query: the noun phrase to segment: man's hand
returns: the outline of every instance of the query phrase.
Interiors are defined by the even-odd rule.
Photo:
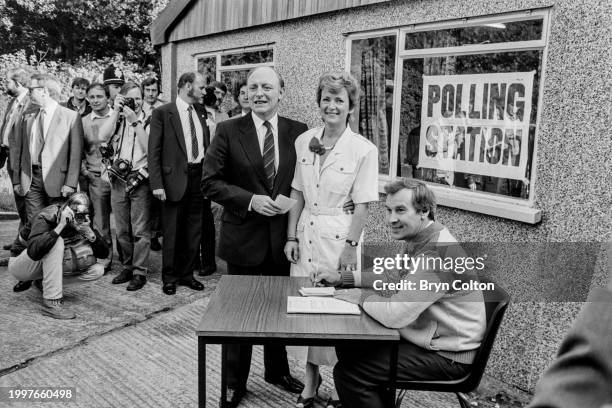
[[[353,214],[354,212],[355,206],[353,201],[349,199],[349,201],[345,202],[343,205],[343,212],[346,214]]]
[[[65,227],[73,221],[74,217],[74,213],[69,207],[65,207],[59,215],[58,224],[54,230],[58,235],[60,234]]]
[[[294,263],[294,264],[298,262],[299,258],[299,246],[298,242],[294,241],[287,241],[284,248],[284,252],[289,262]]]
[[[24,196],[23,190],[20,184],[15,184],[13,187],[14,193],[20,196]]]
[[[121,95],[122,94],[117,94],[115,97],[113,105],[114,110],[121,112],[122,109],[125,103],[125,96]]]
[[[63,187],[62,185],[60,192],[63,197],[68,197],[75,192],[75,189],[69,186],[65,185]]]
[[[324,272],[313,272],[311,279],[316,285],[335,286],[339,284],[341,280],[341,274],[337,271],[326,271]]]
[[[153,196],[159,200],[161,201],[165,201],[166,199],[165,190],[163,189],[156,189],[152,191]]]
[[[130,125],[138,120],[138,117],[134,111],[126,105],[124,105],[123,108],[123,114],[127,121]]]
[[[269,196],[265,195],[253,195],[251,205],[252,210],[256,212],[265,216],[273,216],[279,214],[281,210],[276,204]]]
[[[346,301],[355,304],[359,304],[362,294],[362,289],[344,289],[342,290],[337,290],[334,295],[334,298]]]
[[[338,269],[342,271],[343,270],[351,271],[356,270],[357,264],[357,248],[346,244],[340,256]]]

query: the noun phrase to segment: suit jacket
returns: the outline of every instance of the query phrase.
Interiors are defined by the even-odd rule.
[[[148,150],[148,167],[150,186],[151,190],[164,189],[168,201],[180,201],[184,195],[187,187],[188,160],[184,134],[178,110],[175,101],[161,106],[153,110],[151,117]],[[203,150],[209,149],[210,137],[206,121],[206,112],[201,105],[194,104],[194,109],[203,129]]]
[[[29,95],[25,95],[18,107],[14,117],[15,119],[12,123],[8,123],[10,118],[8,116],[12,109],[14,104],[17,103],[17,98],[13,98],[9,104],[3,118],[2,125],[0,128],[0,138],[3,137],[6,127],[10,126],[8,137],[9,156],[7,168],[10,177],[12,178],[12,174],[17,166],[17,159],[15,156],[15,152],[17,152],[16,146],[22,142],[18,132],[19,124],[22,118],[22,115],[27,111],[30,106],[30,99]],[[0,166],[1,169],[4,166]]]
[[[269,249],[277,263],[286,259],[283,250],[285,243],[287,223],[287,215],[280,215],[269,217],[247,210],[253,194],[268,195],[274,200],[278,194],[289,196],[296,162],[294,143],[297,137],[308,129],[306,124],[278,116],[278,134],[279,164],[272,191],[268,191],[262,156],[254,123],[251,114],[219,123],[216,129],[216,133],[204,163],[202,186],[205,197],[224,206],[219,248],[219,256],[229,262],[243,266],[254,266],[262,263]]]
[[[528,408],[601,408],[606,404],[612,404],[612,291],[600,288],[594,290],[572,327],[563,341],[556,359],[544,374],[538,384],[532,401]]]
[[[83,129],[80,114],[58,104],[47,131],[41,154],[41,163],[43,180],[46,193],[51,197],[61,197],[60,188],[64,185],[77,189],[83,145]],[[32,168],[30,146],[33,124],[38,114],[38,110],[26,112],[20,122],[19,131],[21,141],[15,154],[18,163],[12,178],[13,185],[20,184],[25,195],[29,191],[32,178]]]

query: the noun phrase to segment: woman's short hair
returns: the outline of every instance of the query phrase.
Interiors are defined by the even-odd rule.
[[[317,104],[320,105],[322,92],[324,88],[328,88],[331,93],[335,94],[339,93],[342,88],[346,89],[349,100],[349,109],[353,109],[357,104],[359,96],[359,88],[356,80],[349,72],[329,72],[324,74],[320,77],[316,95]]]
[[[391,195],[395,194],[403,189],[407,189],[412,190],[412,204],[416,211],[420,213],[428,212],[428,218],[435,221],[436,202],[434,193],[428,188],[427,184],[419,180],[408,178],[400,178],[385,185],[384,190],[386,194]]]

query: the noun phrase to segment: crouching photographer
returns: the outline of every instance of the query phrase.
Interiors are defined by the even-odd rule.
[[[113,136],[105,154],[105,161],[111,184],[111,207],[115,216],[118,250],[122,257],[123,270],[112,280],[113,285],[128,282],[127,291],[133,291],[141,289],[146,284],[147,267],[150,250],[151,231],[150,216],[152,195],[149,186],[147,168],[148,133],[145,127],[145,116],[142,111],[142,95],[140,87],[128,81],[122,88],[120,94],[116,96],[114,106],[119,112],[119,119]]]
[[[34,284],[43,293],[42,314],[57,319],[73,319],[77,315],[63,306],[63,285],[89,282],[100,278],[104,273],[104,266],[96,262],[96,258],[106,258],[109,251],[107,245],[98,232],[91,228],[89,217],[89,200],[86,194],[77,191],[64,204],[53,204],[45,208],[35,216],[31,223],[20,231],[19,239],[13,245],[7,271],[20,281],[34,280]]]

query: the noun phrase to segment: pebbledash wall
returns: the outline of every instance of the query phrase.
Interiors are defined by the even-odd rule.
[[[612,62],[612,2],[588,0],[577,2],[572,0],[560,1],[527,0],[517,1],[473,0],[399,0],[373,4],[169,42],[161,42],[163,86],[166,95],[175,95],[174,82],[180,73],[196,69],[198,55],[232,49],[273,44],[273,64],[286,81],[286,91],[280,111],[282,115],[306,122],[311,128],[320,124],[315,98],[318,77],[325,71],[347,69],[347,34],[486,16],[503,16],[507,13],[543,12],[547,17],[541,86],[534,92],[540,92],[530,205],[532,222],[522,222],[487,209],[474,200],[474,211],[470,211],[469,199],[453,204],[452,197],[439,207],[438,217],[461,241],[510,242],[602,242],[610,239],[612,194],[611,70]],[[516,303],[511,306],[498,337],[487,371],[491,375],[522,389],[532,391],[539,376],[554,357],[560,341],[581,306],[577,303]],[[381,200],[374,208],[366,229],[366,241],[389,241],[384,224],[384,207]],[[197,7],[192,7],[175,18],[198,21]],[[604,278],[603,257],[590,285],[600,285]],[[166,38],[177,38],[176,27],[166,31]],[[244,8],[253,2],[244,1]]]

